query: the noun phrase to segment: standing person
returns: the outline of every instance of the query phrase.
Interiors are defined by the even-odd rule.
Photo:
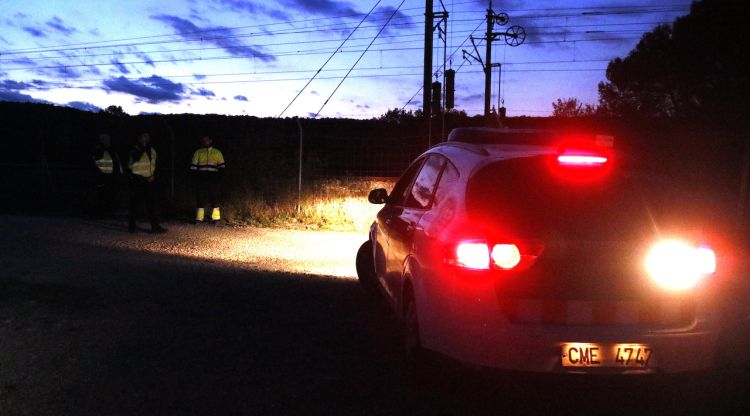
[[[128,230],[133,234],[136,230],[136,211],[141,202],[145,202],[146,207],[151,226],[151,233],[163,233],[168,230],[160,226],[156,210],[156,189],[155,178],[157,155],[156,151],[150,146],[150,135],[147,133],[142,133],[137,139],[135,146],[131,150],[129,156],[129,160],[131,196],[128,219]]]
[[[103,133],[99,135],[97,144],[94,148],[92,154],[92,158],[97,169],[96,186],[96,195],[97,199],[96,216],[103,218],[112,215],[116,208],[117,191],[119,180],[123,173],[122,166],[118,154],[111,148],[111,140],[108,134]]]
[[[197,206],[196,210],[195,221],[197,223],[203,222],[205,214],[205,209],[207,202],[212,209],[211,216],[211,220],[214,224],[221,219],[219,197],[219,187],[222,173],[225,167],[225,162],[222,152],[212,146],[212,140],[207,134],[200,137],[200,148],[194,152],[190,169],[193,174]]]

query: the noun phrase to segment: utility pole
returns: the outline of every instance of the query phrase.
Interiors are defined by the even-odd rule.
[[[491,89],[492,56],[492,40],[493,38],[492,33],[494,28],[495,14],[492,8],[492,0],[489,0],[489,6],[486,17],[486,35],[485,33],[486,44],[485,59],[486,65],[484,65],[485,80],[484,103],[484,116],[488,118],[490,111]]]
[[[480,38],[486,42],[485,60],[482,60],[474,37],[470,37],[474,50],[474,54],[463,49],[463,55],[464,59],[470,59],[468,57],[482,65],[485,79],[484,114],[487,118],[490,113],[491,90],[492,74],[492,68],[496,67],[500,68],[500,64],[493,64],[491,60],[492,58],[492,42],[496,40],[499,36],[503,36],[506,44],[513,47],[518,46],[525,41],[526,33],[523,27],[516,25],[509,27],[507,31],[495,32],[494,29],[495,24],[506,25],[509,20],[509,15],[503,12],[499,13],[495,13],[492,8],[492,0],[489,1],[486,17],[486,32],[484,38]]]
[[[433,114],[439,113],[439,110],[433,111],[433,105],[436,104],[442,108],[440,97],[441,97],[442,90],[435,96],[432,79],[433,39],[433,35],[436,29],[439,30],[440,36],[444,44],[447,42],[447,25],[448,13],[445,9],[444,4],[440,1],[443,11],[436,13],[433,10],[433,0],[426,0],[425,17],[424,65],[423,84],[423,114],[427,120],[428,144],[428,148],[432,144],[432,118]],[[445,57],[446,53],[444,47],[444,62],[443,66],[445,66]],[[438,24],[434,25],[435,19],[439,20]],[[439,83],[441,89],[445,82]]]
[[[433,22],[434,18],[433,7],[433,0],[426,0],[425,15],[424,65],[423,84],[423,113],[429,121],[431,117],[431,87],[432,67],[433,31]]]

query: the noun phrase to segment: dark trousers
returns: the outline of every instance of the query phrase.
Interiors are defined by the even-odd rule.
[[[131,194],[128,217],[128,224],[130,229],[135,229],[137,212],[139,205],[145,203],[147,214],[152,228],[159,228],[159,224],[156,206],[156,195],[155,182],[149,182],[143,177],[135,175],[131,175],[130,180],[130,187]]]
[[[196,174],[195,181],[195,190],[197,206],[199,208],[206,208],[208,203],[208,208],[220,207],[219,194],[220,186],[219,173],[200,172]]]
[[[116,209],[118,184],[117,177],[113,174],[106,174],[100,173],[97,179],[96,186],[96,203],[95,212],[97,216],[104,217],[113,215]]]

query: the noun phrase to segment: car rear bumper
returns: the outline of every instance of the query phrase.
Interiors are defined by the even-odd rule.
[[[496,299],[475,296],[458,302],[456,296],[451,304],[442,303],[442,308],[418,308],[423,347],[471,365],[509,370],[552,373],[620,374],[625,373],[672,373],[697,372],[714,368],[719,364],[730,367],[749,362],[750,352],[750,319],[737,316],[730,322],[719,313],[706,313],[705,304],[697,306],[696,316],[688,322],[677,320],[671,325],[642,323],[626,320],[608,325],[601,325],[589,320],[586,325],[565,323],[557,324],[540,321],[534,322],[509,319],[498,306]],[[582,350],[572,350],[572,360],[563,358],[563,347],[580,347],[588,345],[592,348],[585,351],[608,356],[601,360],[592,359],[584,365],[575,361],[581,359]],[[617,347],[648,349],[649,356],[640,357],[637,350],[631,358],[635,363],[615,359],[627,357],[617,352]]]
[[[438,339],[425,337],[425,347],[472,365],[510,370],[538,372],[604,374],[619,373],[675,373],[707,370],[715,366],[717,352],[720,347],[720,331],[694,328],[686,331],[660,332],[631,329],[614,331],[589,328],[543,327],[527,325],[506,325],[494,328],[484,325],[480,328],[467,328],[453,338],[453,342],[442,342]],[[615,349],[643,348],[644,351],[629,352],[621,351],[620,358],[629,362],[617,362]],[[571,360],[562,357],[572,351]]]

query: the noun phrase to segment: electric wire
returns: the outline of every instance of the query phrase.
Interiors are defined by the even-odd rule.
[[[281,112],[278,116],[280,118],[310,84],[320,72],[332,59],[335,55],[343,46],[356,31],[359,27],[375,9],[379,5],[381,0],[377,0],[377,1],[370,11],[362,19],[357,27],[354,28],[347,37],[337,48],[329,57],[323,64],[320,68],[310,79],[305,85],[290,102]]]
[[[385,23],[378,33],[373,37],[372,42],[368,46],[362,53],[347,73],[341,80],[331,94],[312,118],[316,118],[328,103],[335,93],[351,73],[351,72],[356,66],[369,49],[372,44],[378,37],[387,26],[391,19],[389,18]],[[405,1],[406,0],[402,0],[398,7],[394,10],[390,17],[392,18],[398,11]]]

